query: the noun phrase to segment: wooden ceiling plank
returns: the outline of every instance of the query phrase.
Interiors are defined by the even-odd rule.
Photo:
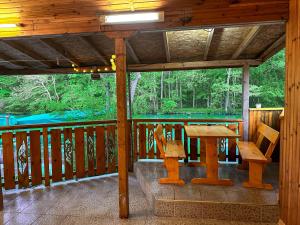
[[[275,42],[264,51],[263,52],[259,57],[260,60],[265,61],[271,57],[286,46],[285,45],[286,34],[283,34],[280,38],[275,41]]]
[[[234,53],[231,58],[232,59],[238,59],[239,57],[242,53],[249,45],[254,39],[256,36],[260,31],[262,27],[260,26],[254,26],[250,31]]]
[[[128,52],[136,64],[140,64],[140,60],[133,48],[128,40],[126,40],[126,44]]]
[[[49,68],[53,67],[52,66],[52,63],[51,63],[44,58],[44,57],[37,53],[18,43],[10,41],[6,41],[4,40],[0,42],[12,48],[25,55],[34,60],[40,64]]]
[[[65,59],[69,61],[72,64],[76,64],[74,65],[80,66],[80,63],[78,59],[77,59],[68,52],[64,47],[64,46],[53,41],[53,39],[47,38],[43,39],[38,39],[41,43],[54,51]]]
[[[215,29],[211,29],[208,34],[206,45],[204,53],[203,60],[205,61],[207,60],[210,48],[212,42]]]
[[[95,53],[100,61],[104,63],[104,65],[109,65],[109,63],[107,59],[106,59],[104,55],[100,50],[98,46],[88,37],[84,36],[81,36],[79,37],[82,42],[95,52]]]
[[[166,60],[167,62],[171,62],[170,48],[168,39],[168,35],[167,32],[163,32],[163,37],[165,50]]]

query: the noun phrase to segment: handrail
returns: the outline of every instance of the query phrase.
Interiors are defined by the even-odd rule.
[[[241,119],[179,119],[175,118],[177,119],[132,119],[133,122],[243,122],[243,120]]]
[[[26,129],[43,128],[52,127],[56,127],[75,126],[80,126],[96,124],[103,124],[112,123],[116,123],[116,120],[99,120],[94,121],[76,122],[67,122],[59,123],[41,124],[34,124],[24,125],[6,126],[2,126],[0,127],[0,131],[7,130],[13,130]]]
[[[253,111],[278,111],[276,110],[280,111],[278,110],[284,110],[284,108],[283,107],[279,107],[277,108],[251,108],[248,110]]]

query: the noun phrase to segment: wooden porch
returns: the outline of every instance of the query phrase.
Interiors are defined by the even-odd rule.
[[[299,73],[298,58],[300,50],[299,45],[299,1],[295,0],[272,1],[244,0],[166,1],[162,0],[146,1],[127,1],[119,0],[113,3],[109,1],[81,1],[57,0],[44,1],[2,0],[0,5],[1,38],[0,42],[1,74],[12,74],[83,73],[116,72],[117,94],[117,121],[94,122],[79,124],[57,124],[53,127],[46,125],[34,127],[16,127],[2,128],[1,138],[4,152],[3,160],[4,164],[3,178],[5,188],[15,188],[17,184],[21,187],[44,183],[47,187],[52,182],[59,182],[64,180],[115,172],[118,166],[119,180],[119,218],[129,218],[129,201],[128,170],[133,164],[135,158],[155,157],[155,149],[148,152],[145,140],[146,130],[153,127],[149,121],[135,123],[128,115],[126,94],[127,72],[136,71],[176,70],[225,67],[243,67],[243,130],[237,120],[237,130],[244,141],[249,138],[251,119],[249,121],[249,79],[251,66],[257,66],[286,46],[286,68],[285,113],[281,126],[280,177],[280,222],[290,225],[298,225],[300,220],[299,213],[299,139]],[[99,18],[107,15],[135,11],[163,11],[164,19],[158,22],[135,24],[106,24]],[[188,158],[198,159],[198,152],[201,160],[201,147],[192,141],[192,148],[188,147]],[[225,156],[226,161],[234,158],[233,151],[226,151]],[[170,121],[164,121],[165,129],[170,129]],[[171,135],[176,134],[176,128],[171,125]],[[76,49],[70,42],[74,34]],[[186,121],[174,121],[182,127]],[[61,144],[61,139],[75,144]],[[182,32],[186,32],[188,39],[182,38]],[[36,153],[30,157],[28,149]],[[112,150],[117,145],[118,154]],[[131,140],[135,143],[131,152]],[[197,121],[207,123],[220,121]],[[116,62],[109,65],[111,59]],[[109,149],[106,155],[103,149]]]

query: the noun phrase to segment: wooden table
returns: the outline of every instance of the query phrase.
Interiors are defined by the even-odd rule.
[[[197,184],[202,184],[225,185],[233,185],[233,182],[229,179],[220,179],[218,173],[218,162],[217,139],[220,138],[236,138],[241,137],[231,130],[224,126],[220,125],[206,126],[208,125],[195,125],[191,126],[184,126],[188,138],[204,138],[206,142],[206,156],[207,178],[196,178],[192,179],[192,183]]]

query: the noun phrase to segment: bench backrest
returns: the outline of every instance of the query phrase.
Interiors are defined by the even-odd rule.
[[[156,141],[158,149],[162,158],[166,157],[165,156],[164,145],[166,144],[166,140],[163,133],[163,127],[160,123],[156,128],[156,129],[154,133],[154,137]]]
[[[265,154],[265,157],[269,160],[271,160],[271,157],[278,141],[279,139],[279,132],[268,126],[263,123],[261,123],[258,128],[258,138],[256,142],[256,146],[260,149],[262,142],[264,138],[268,139],[270,143],[267,150]]]

